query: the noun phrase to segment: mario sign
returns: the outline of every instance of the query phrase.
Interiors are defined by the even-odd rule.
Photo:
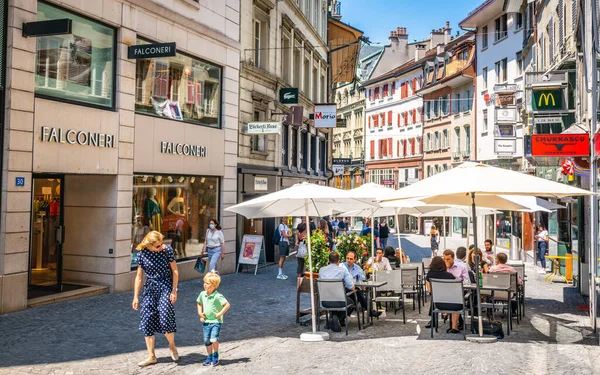
[[[336,104],[315,104],[314,109],[314,126],[317,128],[335,128],[337,120]]]
[[[578,156],[589,156],[589,134],[537,134],[531,136],[532,150],[532,156],[544,156],[548,157],[559,156],[569,156],[573,157]]]

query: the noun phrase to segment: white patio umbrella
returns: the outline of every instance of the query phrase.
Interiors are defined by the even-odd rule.
[[[549,197],[559,198],[573,196],[581,196],[594,195],[589,191],[577,188],[564,184],[509,170],[472,162],[465,162],[457,167],[422,180],[397,191],[386,199],[388,200],[401,199],[408,199],[426,196],[428,197],[418,199],[426,203],[466,205],[471,203],[473,218],[477,216],[476,209],[477,204],[484,207],[502,209],[513,209],[507,207],[515,203],[503,198],[504,195],[515,195]],[[482,337],[481,304],[478,304],[479,328],[479,333]],[[474,243],[477,248],[477,221],[474,219]],[[477,283],[477,298],[480,298],[480,289]],[[478,256],[476,252],[475,263],[478,271]],[[488,204],[481,204],[484,200]]]
[[[248,218],[258,218],[292,216],[305,216],[308,224],[310,216],[325,216],[336,212],[347,211],[353,209],[361,209],[378,206],[369,199],[358,199],[350,197],[347,191],[305,182],[277,192],[265,195],[260,197],[225,209],[225,211],[237,213]],[[313,279],[312,272],[309,272],[310,279],[312,326],[312,332],[301,334],[301,341],[321,341],[326,340],[330,337],[327,332],[316,332],[316,322]],[[308,257],[309,269],[312,269],[311,243],[310,236],[307,236]]]

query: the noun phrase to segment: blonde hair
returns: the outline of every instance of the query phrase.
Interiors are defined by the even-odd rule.
[[[150,245],[151,245],[164,239],[164,235],[157,231],[150,231],[137,246],[136,249],[140,251],[145,249]]]
[[[221,280],[220,276],[219,276],[215,270],[210,271],[212,272],[207,273],[204,277],[204,282],[208,283],[212,285],[217,289],[219,287]]]

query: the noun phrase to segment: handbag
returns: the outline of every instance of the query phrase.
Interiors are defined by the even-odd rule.
[[[194,266],[194,270],[202,274],[205,273],[205,263],[203,257],[198,257]]]
[[[306,244],[304,242],[300,242],[298,246],[296,258],[304,258],[308,253]]]

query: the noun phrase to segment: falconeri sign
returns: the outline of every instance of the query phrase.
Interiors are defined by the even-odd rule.
[[[162,43],[148,44],[129,46],[128,49],[128,59],[148,58],[165,57],[169,57],[176,56],[176,42],[170,43]]]
[[[204,146],[193,145],[181,143],[166,142],[162,141],[161,144],[161,153],[171,154],[176,155],[180,155],[202,157],[207,157],[207,148]]]
[[[91,146],[106,148],[112,148],[116,147],[115,139],[115,135],[111,135],[103,133],[97,133],[85,131],[80,131],[71,129],[67,130],[59,128],[41,126],[41,141],[43,142],[66,143],[74,145]]]

